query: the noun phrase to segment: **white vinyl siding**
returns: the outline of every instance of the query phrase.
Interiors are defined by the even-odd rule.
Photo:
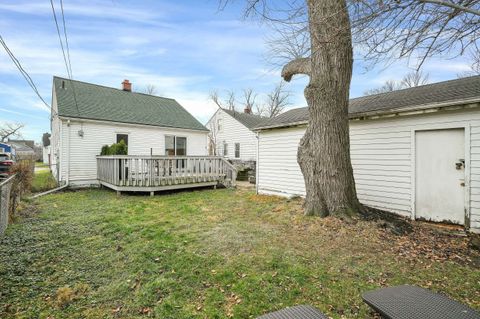
[[[165,135],[171,135],[187,137],[187,155],[192,155],[203,156],[207,155],[207,132],[144,126],[128,125],[100,122],[83,122],[83,127],[78,121],[72,121],[69,128],[66,120],[62,120],[62,159],[64,159],[61,166],[62,174],[62,180],[66,180],[67,167],[65,159],[68,157],[70,162],[70,183],[75,184],[92,184],[96,183],[96,156],[100,154],[101,147],[104,145],[109,145],[116,142],[116,137],[117,133],[128,134],[128,151],[129,155],[151,155],[149,154],[164,156],[165,152]],[[68,155],[67,144],[68,139],[70,142],[70,150]],[[78,134],[80,128],[84,133],[82,138]]]
[[[250,130],[230,115],[220,109],[219,109],[206,125],[207,128],[214,132],[216,136],[217,154],[221,156],[224,154],[223,149],[224,142],[226,143],[228,148],[226,158],[246,161],[256,161],[256,155],[257,143],[256,134]],[[240,143],[241,147],[240,158],[235,158],[235,143]],[[221,131],[218,130],[218,123],[221,122]],[[217,126],[212,129],[213,125]]]
[[[451,128],[465,128],[466,136],[466,159],[470,158],[470,163],[467,162],[466,179],[466,189],[470,212],[470,225],[473,230],[480,231],[480,110],[475,109],[396,117],[388,119],[350,121],[351,155],[358,196],[361,202],[367,205],[394,212],[406,216],[412,216],[413,200],[412,196],[414,177],[412,160],[414,156],[412,139],[416,130]],[[283,195],[288,196],[296,195],[305,196],[304,180],[297,162],[297,150],[300,139],[304,135],[305,127],[268,130],[260,132],[259,139],[258,187],[260,193]]]
[[[53,175],[57,180],[61,180],[61,176],[58,176],[60,173],[59,165],[60,167],[61,157],[60,159],[61,153],[60,151],[61,147],[61,121],[56,114],[58,110],[57,106],[56,99],[55,87],[53,87],[52,102],[51,126],[50,151],[51,166],[50,167]]]

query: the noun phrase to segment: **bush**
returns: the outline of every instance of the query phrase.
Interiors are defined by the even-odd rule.
[[[109,146],[108,145],[104,145],[101,149],[101,154],[99,155],[128,155],[128,147],[122,139],[119,143],[115,143]]]
[[[34,167],[32,161],[26,160],[21,160],[12,166],[11,170],[15,177],[13,181],[10,193],[9,219],[13,221],[20,200],[23,195],[31,191],[33,174]]]

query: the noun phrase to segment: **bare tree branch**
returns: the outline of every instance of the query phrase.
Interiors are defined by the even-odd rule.
[[[257,94],[250,88],[243,90],[244,101],[243,106],[244,104],[245,109],[248,113],[252,113],[252,112],[256,106],[256,102]]]
[[[235,97],[235,93],[232,91],[228,91],[227,93],[227,97],[225,101],[225,103],[227,107],[228,110],[235,111],[236,107],[235,106],[236,101]]]
[[[371,95],[389,92],[407,88],[415,87],[427,84],[428,80],[429,74],[424,74],[420,71],[415,71],[409,73],[405,75],[401,81],[397,81],[389,80],[384,83],[381,87],[368,90],[364,92],[364,95]]]
[[[220,101],[219,94],[218,96],[218,91],[215,90],[210,93],[209,98],[220,108],[224,108],[221,102]]]
[[[404,77],[401,82],[401,86],[404,88],[408,88],[415,87],[423,85],[428,84],[429,80],[428,81],[429,75],[428,73],[424,74],[424,73],[420,71],[415,71],[417,72],[411,72],[404,76]]]
[[[0,141],[3,142],[12,137],[19,137],[21,136],[20,131],[23,127],[24,129],[24,124],[20,123],[14,123],[4,122],[6,123],[2,123],[2,127],[0,127]]]
[[[435,0],[418,0],[421,2],[436,4],[438,5],[445,6],[452,8],[469,13],[480,16],[480,11],[475,9],[457,4],[449,1]]]
[[[144,92],[145,94],[152,95],[157,95],[158,91],[155,85],[151,84],[149,84],[145,87]]]
[[[283,67],[281,75],[285,81],[289,82],[295,74],[296,75],[301,74],[310,75],[311,69],[311,63],[309,58],[298,58],[294,60],[293,60],[287,64]]]
[[[284,82],[280,82],[267,96],[266,101],[264,107],[259,111],[260,115],[266,116],[271,118],[276,116],[282,113],[286,107],[290,105],[290,101],[289,100],[291,95],[290,92],[286,91],[284,87]]]
[[[214,90],[210,93],[209,98],[220,108],[231,110],[235,112],[236,106],[235,92],[233,91],[227,91],[227,95],[224,101],[222,103],[221,98],[216,90]]]

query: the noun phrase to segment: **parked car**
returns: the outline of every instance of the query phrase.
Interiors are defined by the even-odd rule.
[[[4,153],[0,153],[0,179],[2,179],[6,178],[11,175],[11,168],[12,166],[15,162],[9,154]]]

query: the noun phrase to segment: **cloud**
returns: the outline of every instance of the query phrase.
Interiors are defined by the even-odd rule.
[[[123,21],[131,21],[139,23],[154,23],[158,18],[163,17],[167,14],[167,6],[161,11],[150,11],[136,8],[135,6],[125,6],[125,4],[120,5],[109,1],[94,1],[90,0],[87,6],[84,1],[71,1],[64,3],[65,14],[69,16],[78,16],[94,18],[111,19],[115,19]],[[0,11],[22,14],[34,15],[39,16],[52,15],[51,4],[47,1],[38,2],[24,1],[11,1],[9,2],[0,4]],[[60,12],[60,6],[59,1],[53,1],[56,8],[56,12]]]

